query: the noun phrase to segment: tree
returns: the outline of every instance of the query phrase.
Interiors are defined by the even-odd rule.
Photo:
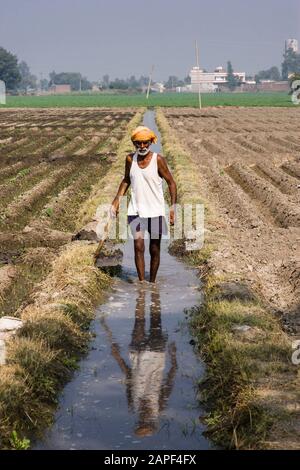
[[[16,89],[21,80],[20,72],[18,66],[18,60],[16,56],[4,49],[4,48],[0,47],[0,79],[4,81],[6,86],[6,90],[12,90]]]
[[[274,66],[269,69],[270,80],[278,81],[282,78],[281,77],[279,70],[277,66]]]
[[[92,89],[92,85],[88,80],[86,77],[82,77],[80,73],[81,81],[81,90],[83,91]]]
[[[290,74],[295,73],[300,73],[300,54],[295,52],[290,48],[283,54],[284,60],[282,64],[282,79],[284,80],[288,80]]]
[[[19,84],[19,88],[23,90],[26,94],[28,88],[34,88],[34,90],[37,86],[37,80],[36,76],[30,73],[30,71],[29,67],[25,61],[21,61],[18,67],[21,76],[21,80]]]
[[[260,71],[255,75],[255,79],[256,83],[258,83],[262,80],[270,80],[279,81],[281,77],[280,78],[280,73],[278,67],[274,66],[269,69]]]
[[[71,90],[73,91],[86,90],[93,88],[92,87],[91,83],[84,77],[79,73],[77,73],[63,72],[58,74],[54,71],[49,74],[50,77],[50,81],[49,86],[53,85],[68,84],[71,86]]]
[[[103,77],[102,82],[102,86],[104,89],[108,89],[109,87],[110,82],[109,77],[108,73],[107,75],[106,73]]]
[[[168,89],[172,89],[176,87],[176,86],[180,86],[180,82],[177,76],[169,76],[168,80],[164,83],[165,87]]]
[[[49,73],[49,79],[50,77],[49,86],[50,86],[54,84],[55,84],[56,71],[55,73],[55,71],[51,71],[53,72]]]
[[[240,85],[240,81],[234,74],[233,68],[230,60],[227,63],[227,69],[228,77],[227,75],[228,88],[232,91],[238,86]]]
[[[49,81],[45,78],[40,80],[40,84],[41,90],[46,91],[48,90],[49,85]]]
[[[118,89],[123,90],[128,89],[128,82],[123,79],[116,78],[114,81],[110,82],[109,88],[112,89]]]
[[[129,88],[134,89],[140,88],[139,87],[139,83],[137,79],[136,79],[134,75],[132,75],[128,80],[128,82]]]
[[[147,86],[148,86],[149,81],[149,77],[147,76],[143,76],[143,75],[139,78],[138,82],[139,80],[139,85],[141,88]]]

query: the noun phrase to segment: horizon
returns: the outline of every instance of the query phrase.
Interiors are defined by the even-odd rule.
[[[49,72],[78,72],[90,81],[100,81],[105,74],[109,74],[110,80],[149,75],[153,63],[155,67],[153,77],[154,82],[165,82],[171,74],[183,79],[196,64],[195,51],[195,40],[197,40],[200,53],[200,68],[212,71],[219,66],[226,68],[227,60],[231,61],[235,71],[252,75],[276,65],[281,71],[285,40],[295,37],[300,43],[300,3],[296,0],[289,0],[283,5],[282,0],[267,0],[262,4],[257,0],[253,0],[249,6],[237,0],[228,0],[226,5],[220,0],[211,5],[190,0],[183,6],[178,0],[161,2],[153,0],[149,17],[145,11],[150,8],[144,1],[130,0],[124,4],[114,0],[109,3],[102,0],[52,0],[51,4],[34,0],[13,0],[9,3],[0,0],[2,23],[0,34],[0,45],[17,56],[19,61],[25,61],[37,78],[49,78]],[[144,30],[150,23],[150,33]]]

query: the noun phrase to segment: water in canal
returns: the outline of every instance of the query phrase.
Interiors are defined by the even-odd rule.
[[[107,450],[138,449],[162,450],[209,449],[211,444],[203,435],[204,427],[198,419],[202,412],[197,403],[197,380],[202,376],[204,367],[194,353],[184,311],[201,302],[201,294],[195,270],[187,266],[168,254],[168,240],[162,240],[161,261],[156,284],[138,282],[134,264],[133,241],[129,239],[122,247],[124,254],[121,277],[114,278],[113,289],[106,302],[98,307],[91,329],[96,334],[88,354],[80,363],[80,368],[62,394],[53,427],[45,434],[44,439],[34,444],[33,449],[103,449]],[[160,136],[154,120],[154,112],[148,110],[144,117],[144,124],[152,128]],[[150,268],[146,240],[146,267]],[[161,151],[159,140],[153,151]]]

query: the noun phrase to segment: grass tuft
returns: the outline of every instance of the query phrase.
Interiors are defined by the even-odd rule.
[[[48,342],[44,339],[33,339],[25,336],[17,338],[8,345],[9,364],[14,365],[19,365],[21,369],[19,374],[28,385],[33,395],[42,400],[50,401],[55,403],[57,390],[64,380],[68,375],[67,369],[63,366],[59,360],[60,351],[51,349]]]

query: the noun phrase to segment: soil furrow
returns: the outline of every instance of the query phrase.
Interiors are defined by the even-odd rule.
[[[13,202],[21,194],[26,191],[27,191],[40,181],[40,179],[44,177],[46,173],[50,171],[50,166],[45,163],[32,168],[28,166],[21,170],[7,181],[0,186],[0,195],[1,193],[0,207],[5,207],[9,202]]]
[[[32,188],[18,197],[15,201],[8,205],[3,214],[3,219],[0,225],[4,225],[8,231],[13,226],[23,227],[31,216],[37,212],[38,207],[42,206],[44,200],[54,188],[58,189],[58,183],[64,184],[68,183],[66,178],[72,174],[74,170],[74,166],[70,164],[65,167],[51,172],[49,176],[41,181]]]
[[[232,177],[235,182],[239,185],[249,194],[250,194],[261,203],[260,206],[261,211],[269,211],[274,223],[282,227],[296,226],[300,226],[300,211],[296,204],[290,203],[284,195],[274,188],[266,181],[250,172],[248,169],[239,164],[234,164],[227,168],[226,167],[226,172]]]
[[[293,177],[300,179],[300,163],[298,162],[289,161],[280,166],[287,174]]]
[[[257,172],[259,176],[265,178],[282,192],[289,195],[299,195],[298,183],[297,179],[290,176],[281,171],[274,166],[270,167],[269,165],[263,162],[253,166],[253,169]]]

